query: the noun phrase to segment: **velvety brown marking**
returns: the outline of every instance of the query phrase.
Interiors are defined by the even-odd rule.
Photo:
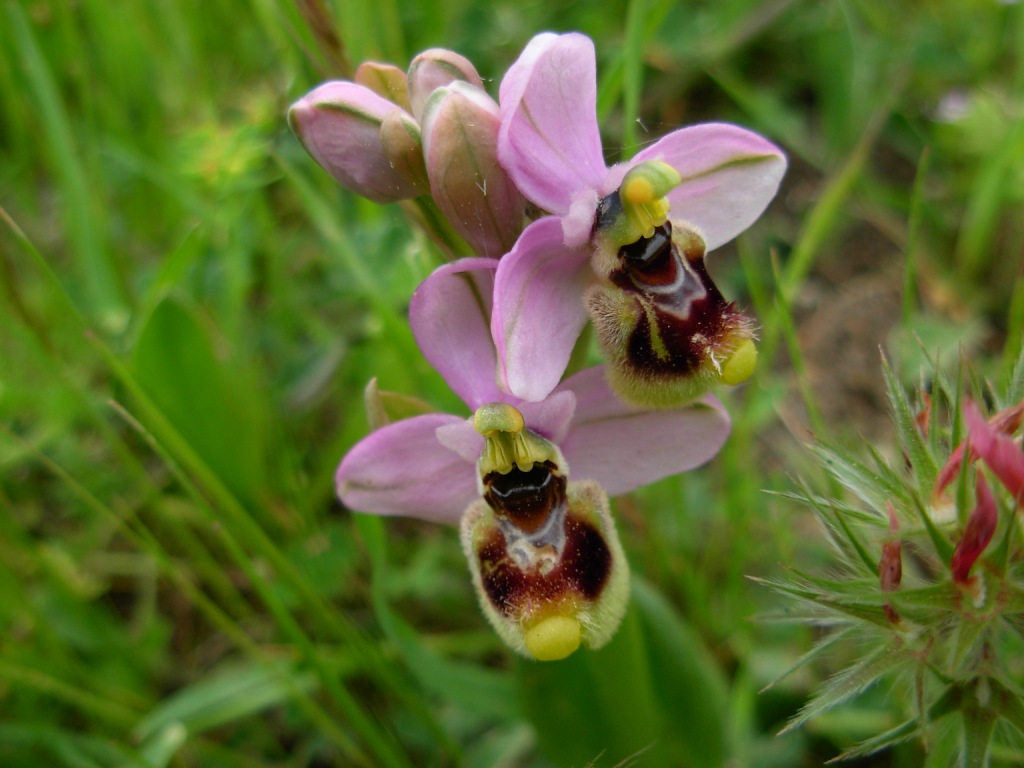
[[[524,472],[515,467],[505,475],[495,472],[488,473],[484,478],[485,493],[484,498],[496,514],[510,521],[526,533],[532,533],[541,528],[553,511],[566,502],[566,479],[553,473],[555,465],[546,461],[543,465],[535,465],[531,470]]]
[[[493,530],[489,538],[477,551],[483,588],[493,606],[506,615],[513,617],[529,604],[558,602],[566,598],[579,597],[591,602],[599,596],[610,575],[612,564],[612,555],[602,535],[589,523],[570,517],[566,522],[566,541],[562,559],[545,577],[538,570],[522,571],[508,557],[504,535],[497,529]]]

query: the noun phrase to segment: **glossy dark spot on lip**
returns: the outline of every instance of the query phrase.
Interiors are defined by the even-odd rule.
[[[620,248],[619,255],[623,262],[624,268],[638,289],[671,285],[677,280],[681,268],[671,237],[671,227],[666,223],[656,228],[653,235],[647,238],[641,238],[635,242]]]
[[[483,588],[493,606],[506,615],[514,617],[528,605],[556,603],[566,599],[581,598],[587,601],[594,601],[599,597],[610,576],[612,567],[612,554],[602,535],[591,523],[570,516],[566,522],[566,542],[561,561],[545,576],[539,570],[523,571],[508,557],[505,537],[499,529],[494,529],[487,540],[477,551]]]
[[[495,513],[516,525],[519,529],[528,534],[540,529],[553,511],[564,505],[566,500],[566,479],[555,473],[556,467],[551,461],[535,465],[529,471],[523,471],[515,467],[506,474],[491,472],[484,477],[485,499]]]

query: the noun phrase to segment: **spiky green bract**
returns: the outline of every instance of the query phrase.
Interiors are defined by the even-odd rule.
[[[1020,393],[1021,366],[1016,366],[999,392],[965,385],[973,377],[962,375],[952,384],[938,368],[930,374],[931,394],[905,389],[888,365],[883,366],[897,439],[897,453],[888,459],[870,445],[861,456],[824,444],[813,449],[825,470],[844,491],[841,499],[822,496],[805,483],[787,496],[813,508],[836,552],[836,565],[827,578],[794,571],[788,578],[762,582],[802,605],[804,611],[786,618],[828,628],[828,632],[787,672],[845,649],[848,664],[834,673],[785,727],[786,732],[857,696],[876,683],[885,686],[906,714],[906,721],[843,752],[834,761],[862,757],[911,739],[938,747],[955,734],[955,765],[989,766],[992,754],[1009,755],[1013,764],[1024,760],[1018,736],[1024,735],[1024,713],[1017,673],[1024,661],[1024,543],[1020,540],[1019,509],[1010,490],[985,465],[970,435],[977,434],[979,419],[975,418],[969,434],[964,428],[964,410],[986,397],[993,405],[986,429],[1006,434],[1020,423],[1004,416]],[[998,518],[991,538],[962,545],[979,508],[991,509],[993,500]],[[957,560],[956,580],[951,573],[951,561]],[[963,562],[969,548],[970,564]]]

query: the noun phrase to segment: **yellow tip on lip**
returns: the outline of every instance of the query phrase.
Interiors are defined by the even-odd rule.
[[[538,661],[556,661],[566,658],[580,647],[581,639],[581,630],[579,622],[572,616],[555,615],[543,619],[524,633],[524,641],[528,652]]]
[[[742,342],[739,346],[723,365],[721,376],[723,383],[734,386],[748,380],[755,370],[758,353],[756,346],[752,340],[748,339]]]

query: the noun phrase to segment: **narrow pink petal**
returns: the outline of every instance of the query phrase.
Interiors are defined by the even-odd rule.
[[[620,494],[667,476],[691,469],[708,461],[720,450],[730,430],[730,421],[722,405],[714,397],[706,396],[686,407],[666,410],[645,410],[622,402],[608,387],[602,365],[579,372],[568,378],[558,389],[575,392],[577,400],[576,413],[570,434],[561,447],[570,467],[572,480],[592,479],[601,483],[610,495]]]
[[[380,126],[385,115],[399,107],[363,86],[343,81],[331,81],[320,86],[295,103],[289,111],[289,124],[309,154],[341,185],[376,202],[389,202],[418,195],[415,185],[402,178],[385,156],[380,137]]]
[[[461,421],[445,424],[439,427],[436,433],[437,439],[443,446],[457,454],[465,461],[475,466],[482,452],[484,445],[483,437],[474,428],[472,416]]]
[[[709,251],[727,242],[750,226],[762,213],[775,195],[787,166],[786,158],[776,146],[754,133],[734,125],[710,122],[674,131],[640,153],[627,165],[613,169],[601,190],[603,195],[616,189],[628,167],[645,160],[661,160],[676,168],[684,181],[668,195],[671,206],[670,218],[695,224],[702,230]]]
[[[424,356],[438,371],[456,394],[473,409],[484,403],[500,399],[500,394],[495,381],[497,358],[490,332],[491,300],[497,260],[485,258],[467,258],[439,267],[418,287],[411,298],[409,312],[413,333]]]
[[[933,498],[937,498],[959,474],[962,466],[967,448],[966,440],[956,447],[939,472],[937,478]],[[977,456],[973,451],[967,460],[973,461]]]
[[[516,404],[523,416],[527,427],[559,446],[569,435],[575,412],[576,398],[573,392],[566,390],[553,393],[540,402],[521,402]]]
[[[587,248],[571,250],[564,247],[561,221],[554,216],[538,219],[523,232],[512,251],[500,260],[496,276],[491,331],[498,350],[499,380],[506,391],[522,400],[541,401],[550,393],[561,379],[576,341],[586,321],[582,292],[590,276]]]
[[[966,418],[971,449],[981,458],[993,473],[1010,492],[1019,504],[1024,504],[1024,450],[1008,435],[997,432],[984,418],[973,403],[967,403],[964,410]]]
[[[563,243],[570,248],[576,248],[589,244],[595,224],[599,199],[596,189],[586,188],[577,191],[572,198],[568,213],[562,216]]]
[[[596,63],[593,42],[577,32],[561,36],[545,33],[533,38],[503,78],[500,88],[502,122],[498,142],[499,159],[524,195],[542,209],[560,215],[567,213],[573,194],[580,189],[597,187],[606,174],[596,114]]]
[[[456,523],[464,510],[477,495],[474,467],[439,443],[435,434],[439,427],[462,421],[460,417],[444,414],[427,414],[387,425],[364,438],[345,456],[336,474],[336,485],[339,498],[350,509],[371,514],[413,517],[435,522]]]
[[[976,480],[976,491],[977,505],[967,522],[963,536],[957,545],[951,560],[951,568],[953,580],[962,584],[967,582],[973,565],[988,546],[995,532],[998,522],[998,512],[995,500],[987,483],[982,475],[978,474]]]

